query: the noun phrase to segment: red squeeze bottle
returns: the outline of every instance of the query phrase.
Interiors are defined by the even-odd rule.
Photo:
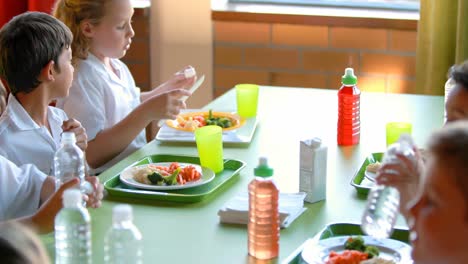
[[[337,137],[337,141],[338,145],[354,145],[359,143],[360,139],[360,91],[356,85],[357,83],[357,78],[354,74],[354,70],[351,68],[346,68],[345,73],[342,77],[342,85],[338,92],[338,114]]]

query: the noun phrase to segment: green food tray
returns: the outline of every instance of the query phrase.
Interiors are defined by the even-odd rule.
[[[366,168],[369,164],[374,163],[378,161],[381,162],[383,154],[384,153],[373,153],[366,157],[366,158],[361,166],[354,176],[351,180],[350,184],[355,187],[358,194],[358,196],[365,198],[368,194],[370,190],[371,187],[369,185],[365,185],[361,184],[366,180],[365,178],[365,174]]]
[[[364,235],[360,227],[360,224],[350,223],[332,223],[319,232],[314,238],[320,240],[340,236],[349,236]],[[302,251],[306,243],[305,242],[300,246],[281,263],[285,264],[287,263],[292,264],[299,264],[304,263],[301,257]],[[405,243],[409,244],[409,230],[402,228],[395,228],[393,234],[392,232],[391,238]]]
[[[207,184],[191,188],[167,191],[157,191],[137,189],[126,185],[120,181],[119,173],[103,183],[110,196],[137,199],[146,199],[190,203],[198,202],[208,197],[236,176],[240,174],[239,173],[245,166],[245,162],[233,159],[224,159],[224,170],[216,174],[215,178]],[[129,166],[129,167],[159,162],[180,162],[196,164],[200,164],[199,157],[175,155],[163,155],[159,154],[145,157]]]

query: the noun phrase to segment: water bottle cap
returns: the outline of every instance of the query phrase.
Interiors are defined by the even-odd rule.
[[[80,190],[76,189],[67,189],[63,194],[63,204],[65,208],[70,208],[78,206],[76,205],[81,205],[82,201],[82,195]]]
[[[72,143],[72,144],[76,143],[76,138],[74,133],[72,132],[63,132],[61,136],[61,142],[64,143]]]
[[[133,217],[133,211],[131,206],[127,204],[120,204],[113,207],[113,221],[114,223],[118,223],[124,221],[132,221]]]
[[[345,85],[353,85],[357,84],[357,78],[354,74],[354,72],[353,68],[347,68],[345,69],[345,73],[342,77],[342,83]]]
[[[265,157],[260,157],[258,166],[254,169],[254,174],[255,176],[264,177],[269,177],[273,175],[273,170],[272,168],[268,166],[268,159]]]

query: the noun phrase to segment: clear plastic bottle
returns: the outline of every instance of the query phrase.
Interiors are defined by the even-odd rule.
[[[259,164],[254,170],[255,179],[251,181],[248,187],[249,195],[249,211],[248,234],[248,249],[249,255],[261,260],[276,258],[279,253],[279,232],[280,228],[278,204],[279,195],[279,191],[272,179],[273,173],[273,169],[268,166],[266,157],[259,158]]]
[[[54,156],[54,172],[56,180],[56,190],[65,182],[75,177],[79,178],[81,182],[80,190],[84,193],[90,193],[93,191],[91,186],[88,182],[84,180],[85,176],[85,164],[83,152],[81,150],[76,144],[76,138],[74,133],[70,132],[63,132],[61,140],[61,146],[56,152]]]
[[[105,257],[104,258],[106,264],[125,264],[129,263],[140,264],[142,263],[142,236],[140,232],[133,223],[133,217],[132,206],[125,204],[117,205],[113,208],[113,222],[111,227],[106,234],[104,244]]]
[[[337,137],[337,141],[338,145],[354,145],[359,143],[360,139],[360,95],[361,93],[357,86],[357,78],[354,74],[354,70],[351,68],[346,68],[345,73],[342,77],[342,85],[338,92],[338,114]]]
[[[375,185],[371,190],[368,196],[366,208],[362,217],[361,228],[363,232],[376,238],[388,238],[392,233],[399,211],[400,193],[393,187],[381,185]],[[410,158],[415,162],[414,143],[409,135],[403,134],[396,143],[390,145],[383,157],[382,164],[384,164],[397,161],[396,154],[400,153]]]
[[[92,250],[91,243],[91,237],[90,216],[86,208],[82,207],[82,195],[80,191],[75,189],[69,189],[64,192],[63,199],[63,206],[64,206],[55,218],[55,240],[56,264],[82,264],[91,263]]]

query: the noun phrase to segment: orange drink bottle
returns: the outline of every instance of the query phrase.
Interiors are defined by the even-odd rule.
[[[278,204],[279,191],[272,179],[273,173],[273,169],[268,166],[266,158],[261,157],[259,161],[259,165],[254,169],[255,179],[251,181],[248,187],[249,195],[249,211],[248,234],[248,251],[250,255],[258,259],[265,260],[275,258],[279,255],[279,232],[280,228]]]
[[[352,68],[346,68],[345,73],[342,78],[342,85],[338,92],[338,113],[337,136],[337,141],[338,145],[354,145],[359,143],[360,139],[360,91],[356,85],[357,83],[357,79]]]

